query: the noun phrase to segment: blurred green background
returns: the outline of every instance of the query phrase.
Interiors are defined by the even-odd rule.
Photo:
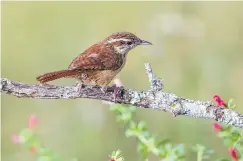
[[[238,105],[238,111],[243,112],[243,90],[242,86],[243,74],[243,2],[2,2],[2,77],[31,84],[39,83],[34,78],[43,73],[66,68],[74,57],[94,43],[117,31],[130,31],[142,38],[152,42],[154,46],[140,46],[130,52],[126,66],[117,77],[121,79],[125,87],[140,90],[147,90],[149,86],[144,67],[144,63],[149,62],[158,76],[164,79],[165,90],[187,98],[202,100],[211,100],[214,94],[219,94],[226,100],[233,97]],[[114,113],[110,112],[108,106],[97,100],[80,99],[72,100],[54,100],[20,99],[12,96],[2,95],[2,159],[6,161],[24,161],[33,160],[34,156],[20,146],[13,144],[10,138],[12,134],[17,134],[22,128],[27,126],[27,119],[30,114],[36,114],[40,122],[37,128],[37,132],[46,147],[50,147],[56,152],[62,155],[65,161],[74,157],[82,160],[97,161],[108,160],[108,156],[113,150],[122,149],[126,160],[140,160],[136,150],[136,140],[132,138],[125,138],[123,125],[116,122]],[[190,151],[190,146],[200,143],[211,149],[215,150],[214,158],[227,156],[227,149],[216,135],[212,128],[212,121],[182,117],[174,118],[168,113],[147,109],[138,109],[135,120],[144,120],[148,123],[149,129],[159,139],[170,138],[174,144],[186,143],[187,160],[196,160],[195,153]],[[76,84],[74,80],[63,79],[52,82],[52,84],[65,85]]]

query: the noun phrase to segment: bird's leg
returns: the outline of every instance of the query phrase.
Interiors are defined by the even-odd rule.
[[[122,90],[125,88],[122,86],[117,86],[115,83],[112,87],[104,86],[101,87],[101,90],[104,94],[108,92],[113,92],[113,99],[115,103],[117,98],[121,98],[122,96]]]
[[[122,90],[125,88],[122,86],[117,86],[115,83],[112,87],[114,88],[114,93],[113,98],[114,96],[114,102],[116,102],[116,99],[122,97]]]

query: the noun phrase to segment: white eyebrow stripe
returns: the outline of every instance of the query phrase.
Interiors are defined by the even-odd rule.
[[[110,43],[120,41],[131,41],[128,39],[121,38],[119,39],[111,39],[107,40],[107,43]]]

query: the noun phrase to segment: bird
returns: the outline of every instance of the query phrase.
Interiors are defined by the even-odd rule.
[[[81,84],[88,85],[106,87],[113,79],[122,69],[125,65],[127,56],[130,50],[134,49],[137,45],[153,45],[148,41],[141,39],[131,32],[123,32],[119,32],[113,33],[104,39],[94,44],[87,49],[75,58],[71,62],[67,69],[51,72],[41,75],[36,78],[41,84],[44,84],[51,81],[62,78],[74,78],[78,80]]]

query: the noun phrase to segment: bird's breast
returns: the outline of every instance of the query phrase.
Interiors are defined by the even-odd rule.
[[[84,79],[82,79],[82,82],[85,84],[92,85],[107,86],[113,79],[122,69],[124,66],[126,62],[126,58],[125,60],[124,58],[119,68],[115,70],[113,70],[91,71],[87,73],[87,77]]]

